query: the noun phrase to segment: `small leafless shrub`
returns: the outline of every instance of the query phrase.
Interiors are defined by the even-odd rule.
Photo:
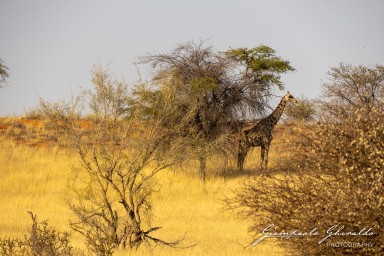
[[[287,121],[292,122],[309,122],[315,120],[316,114],[316,108],[315,103],[311,100],[307,98],[303,97],[297,99],[299,103],[293,104],[289,104],[287,105],[285,110],[285,114],[287,117]]]
[[[44,114],[41,108],[39,107],[34,107],[36,108],[31,108],[27,110],[25,110],[23,117],[27,119],[36,120],[42,120],[44,118]]]
[[[37,222],[37,216],[30,212],[29,211],[32,221],[32,226],[27,235],[22,239],[18,239],[6,238],[0,239],[0,251],[1,255],[12,256],[61,256],[82,255],[80,251],[75,250],[70,244],[70,234],[66,232],[59,232],[54,227],[48,226],[47,221]]]

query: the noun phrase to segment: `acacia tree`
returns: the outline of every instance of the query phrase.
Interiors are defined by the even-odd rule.
[[[9,76],[8,72],[8,68],[2,59],[0,57],[0,87],[1,87],[5,84],[7,79]]]
[[[135,92],[134,105],[145,112],[145,109],[158,109],[157,114],[164,115],[163,109],[167,113],[164,125],[168,127],[179,127],[175,130],[174,138],[181,138],[193,142],[189,143],[193,157],[199,158],[200,166],[200,179],[205,180],[205,167],[206,157],[223,149],[223,143],[227,135],[237,129],[246,118],[263,112],[275,87],[283,90],[283,84],[280,79],[281,74],[294,70],[289,63],[276,55],[274,50],[267,46],[261,45],[252,49],[242,48],[229,50],[225,52],[217,52],[210,46],[205,46],[203,42],[197,43],[192,42],[181,44],[169,53],[148,55],[141,58],[141,64],[152,64],[153,75],[148,85]],[[156,101],[156,106],[152,102],[159,97],[170,99],[170,101]],[[173,106],[174,111],[169,116],[167,106]]]
[[[158,153],[158,147],[167,135],[166,130],[158,125],[162,121],[154,118],[147,122],[143,120],[138,120],[133,112],[127,113],[128,91],[125,85],[115,80],[105,71],[100,68],[96,68],[93,73],[92,79],[94,90],[86,92],[71,103],[61,104],[51,104],[43,102],[43,108],[53,125],[77,155],[80,163],[72,189],[74,199],[70,203],[70,208],[77,218],[70,223],[73,229],[85,237],[90,251],[95,255],[111,255],[116,248],[138,248],[143,242],[174,246],[180,241],[169,242],[153,237],[152,233],[160,228],[151,226],[152,210],[150,196],[156,188],[154,177],[158,172],[173,164],[176,158],[167,157],[173,153],[169,150],[167,156]],[[78,119],[84,104],[88,105],[90,118],[83,120]]]

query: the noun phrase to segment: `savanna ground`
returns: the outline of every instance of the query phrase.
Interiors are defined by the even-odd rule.
[[[159,246],[154,248],[141,247],[138,252],[132,251],[136,255],[284,255],[283,251],[271,242],[264,242],[256,246],[251,245],[252,239],[247,230],[248,222],[238,218],[230,212],[223,210],[223,199],[227,196],[231,196],[234,190],[240,187],[259,171],[259,150],[255,149],[248,157],[246,163],[246,170],[240,174],[233,168],[223,169],[223,159],[212,159],[208,164],[208,173],[206,184],[202,185],[197,176],[198,165],[193,163],[165,170],[156,177],[158,182],[158,191],[153,198],[154,226],[161,226],[156,235],[166,240],[171,240],[186,237],[180,246],[193,246],[185,249],[177,249]],[[30,227],[31,221],[27,211],[31,211],[36,214],[39,220],[48,220],[49,225],[56,227],[59,231],[70,231],[69,221],[73,216],[67,205],[71,199],[68,195],[69,185],[75,176],[74,169],[78,163],[75,157],[66,149],[60,146],[60,141],[55,141],[54,136],[49,133],[47,121],[35,119],[11,118],[0,118],[0,163],[1,171],[0,194],[0,237],[22,237]],[[270,156],[270,165],[273,169],[277,162],[278,157],[287,157],[292,149],[288,147],[289,141],[293,138],[297,127],[290,125],[278,125],[275,130]],[[85,249],[84,241],[74,233],[71,239],[74,247]],[[127,252],[118,252],[117,255],[127,255]],[[88,128],[85,120],[83,127]]]

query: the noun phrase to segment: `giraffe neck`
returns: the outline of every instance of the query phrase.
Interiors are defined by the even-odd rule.
[[[265,119],[269,119],[268,120],[272,126],[275,126],[279,120],[283,112],[287,102],[284,97],[280,102],[276,109]]]

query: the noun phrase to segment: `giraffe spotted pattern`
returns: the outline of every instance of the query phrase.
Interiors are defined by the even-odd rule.
[[[272,131],[275,126],[281,117],[285,107],[288,102],[297,103],[297,100],[288,92],[282,99],[276,109],[268,116],[260,120],[252,127],[248,129],[241,131],[239,142],[238,155],[238,159],[237,163],[239,170],[243,170],[244,161],[251,147],[261,147],[261,169],[268,169],[268,157],[270,145],[273,138]]]

